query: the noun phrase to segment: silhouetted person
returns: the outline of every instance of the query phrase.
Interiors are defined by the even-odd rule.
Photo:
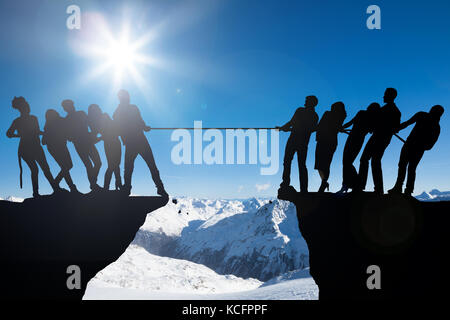
[[[141,155],[150,170],[152,178],[157,188],[157,193],[164,197],[168,196],[161,181],[159,172],[156,166],[152,150],[144,133],[149,131],[150,127],[146,125],[137,106],[130,103],[130,97],[128,92],[122,89],[118,92],[118,96],[120,103],[115,111],[113,115],[113,119],[117,124],[122,141],[126,148],[125,155],[124,185],[123,187],[125,194],[130,194],[132,186],[131,184],[134,167],[134,162],[138,154]]]
[[[439,105],[434,105],[429,112],[418,112],[409,120],[401,124],[399,130],[403,129],[414,123],[415,125],[403,146],[401,152],[398,167],[398,173],[397,180],[393,189],[389,190],[389,193],[401,193],[406,174],[407,172],[407,181],[404,193],[410,195],[411,195],[414,190],[414,186],[416,174],[416,169],[425,151],[431,149],[437,141],[440,134],[440,127],[439,122],[441,117],[444,112],[444,108]]]
[[[111,119],[107,113],[103,113],[97,104],[91,104],[88,109],[88,115],[90,127],[93,134],[97,135],[101,133],[101,137],[97,140],[103,140],[105,153],[107,159],[108,167],[105,173],[104,180],[104,189],[109,190],[111,178],[113,173],[115,177],[115,189],[117,190],[121,189],[122,185],[120,173],[120,165],[122,152],[121,151],[121,143],[119,139],[119,131],[115,122]]]
[[[15,119],[12,123],[6,134],[8,138],[19,137],[20,139],[18,153],[20,172],[20,186],[22,189],[22,171],[21,158],[25,161],[30,168],[33,192],[33,197],[38,197],[39,193],[38,176],[39,172],[38,165],[40,166],[45,176],[55,192],[60,190],[60,189],[55,182],[48,165],[40,140],[40,130],[38,121],[36,117],[30,114],[30,107],[26,100],[22,97],[15,97],[12,101],[12,107],[20,112],[21,116]]]
[[[68,138],[66,125],[66,121],[59,115],[57,111],[53,109],[49,109],[46,113],[46,122],[44,129],[42,140],[42,145],[47,145],[47,149],[60,167],[61,170],[55,179],[55,183],[59,186],[60,182],[64,178],[71,191],[78,193],[77,189],[71,178],[70,171],[73,165],[69,151],[67,147],[67,142]]]
[[[72,100],[67,99],[62,102],[62,107],[67,113],[65,120],[65,124],[67,128],[69,141],[73,142],[75,148],[82,161],[85,166],[91,190],[98,191],[100,188],[97,183],[97,179],[101,164],[101,160],[98,152],[95,146],[96,138],[89,130],[88,121],[88,117],[84,111],[76,111]]]
[[[387,147],[390,144],[392,137],[397,131],[400,125],[401,113],[394,102],[398,92],[393,88],[387,88],[384,95],[384,101],[386,104],[377,112],[377,116],[375,117],[376,123],[374,127],[373,134],[366,145],[360,160],[360,164],[359,175],[361,183],[358,190],[364,190],[367,182],[368,169],[369,165],[369,160],[371,160],[372,173],[375,193],[384,194],[381,160]]]
[[[346,117],[345,105],[341,102],[337,102],[331,105],[331,111],[326,111],[323,115],[317,126],[316,137],[317,144],[315,154],[315,169],[318,171],[322,181],[318,192],[323,192],[329,188],[328,180],[330,172],[330,167],[334,153],[337,147],[338,141],[337,137],[339,132],[342,131],[342,124]]]
[[[314,109],[318,102],[317,96],[307,96],[305,100],[305,107],[299,107],[294,114],[291,120],[281,127],[276,127],[283,131],[292,131],[286,145],[283,166],[283,180],[280,186],[282,188],[288,187],[290,184],[291,165],[294,154],[297,153],[298,165],[299,169],[300,189],[301,192],[308,192],[308,174],[306,165],[307,149],[311,134],[316,128],[318,121],[318,116]]]
[[[358,155],[364,143],[365,138],[368,133],[372,133],[375,123],[375,117],[381,106],[377,103],[372,103],[367,108],[367,110],[360,110],[352,120],[343,125],[343,130],[351,126],[352,127],[345,144],[343,154],[343,180],[342,187],[339,193],[347,192],[349,188],[354,189],[358,189],[361,184],[357,171],[353,164],[354,161]]]

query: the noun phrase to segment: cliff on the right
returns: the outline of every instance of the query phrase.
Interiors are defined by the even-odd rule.
[[[342,195],[329,193],[308,193],[304,194],[289,190],[277,196],[281,199],[288,200],[296,204],[300,232],[308,244],[310,263],[310,272],[319,288],[319,299],[361,299],[365,300],[378,299],[444,299],[450,283],[448,264],[450,229],[450,201],[428,202],[420,201],[412,197],[401,195],[378,195],[371,193],[351,193]]]

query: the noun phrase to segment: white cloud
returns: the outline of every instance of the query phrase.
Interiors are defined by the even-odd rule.
[[[267,184],[255,184],[255,186],[257,190],[257,192],[259,192],[269,189],[270,185],[270,183],[265,183]]]
[[[238,193],[239,193],[243,190],[244,186],[240,185],[238,188]]]

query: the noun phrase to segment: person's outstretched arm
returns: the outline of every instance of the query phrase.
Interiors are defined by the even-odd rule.
[[[141,115],[140,111],[138,107],[134,105],[137,126],[143,130],[147,132],[150,131],[151,127],[147,125],[146,124]]]
[[[353,125],[357,116],[359,115],[357,114],[356,116],[351,119],[351,120],[344,124],[343,123],[342,129],[345,129]]]
[[[291,130],[292,126],[291,121],[288,122],[282,126],[280,127],[278,126],[274,128],[281,130],[282,131],[286,131],[286,132]]]
[[[292,127],[292,121],[297,113],[297,111],[296,111],[290,121],[289,121],[283,125],[284,126],[278,127],[278,126],[274,128],[281,130],[282,131],[288,132],[286,131],[291,131]]]
[[[400,124],[398,128],[397,132],[404,129],[417,121],[418,117],[420,116],[420,112],[418,113],[417,113],[412,117],[408,120]]]

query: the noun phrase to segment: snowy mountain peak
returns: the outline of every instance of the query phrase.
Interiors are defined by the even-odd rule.
[[[23,202],[24,200],[23,198],[12,196],[10,195],[3,199],[4,198],[0,198],[0,200],[3,200],[13,202]]]
[[[437,189],[434,189],[429,192],[423,192],[415,198],[421,201],[449,201],[450,199],[450,191],[445,191],[443,192]]]
[[[285,201],[264,199],[232,200],[221,200],[220,205],[202,200],[204,207],[196,203],[195,209],[190,207],[185,203],[191,203],[189,199],[182,199],[174,208],[163,208],[152,213],[147,219],[143,231],[138,233],[135,242],[144,247],[150,252],[157,252],[162,255],[175,258],[187,260],[205,265],[221,274],[232,274],[245,278],[252,277],[262,280],[266,280],[285,272],[303,268],[308,265],[308,252],[306,244],[299,231],[295,205]],[[188,215],[184,212],[189,208],[194,210]],[[165,219],[166,223],[157,225]]]

